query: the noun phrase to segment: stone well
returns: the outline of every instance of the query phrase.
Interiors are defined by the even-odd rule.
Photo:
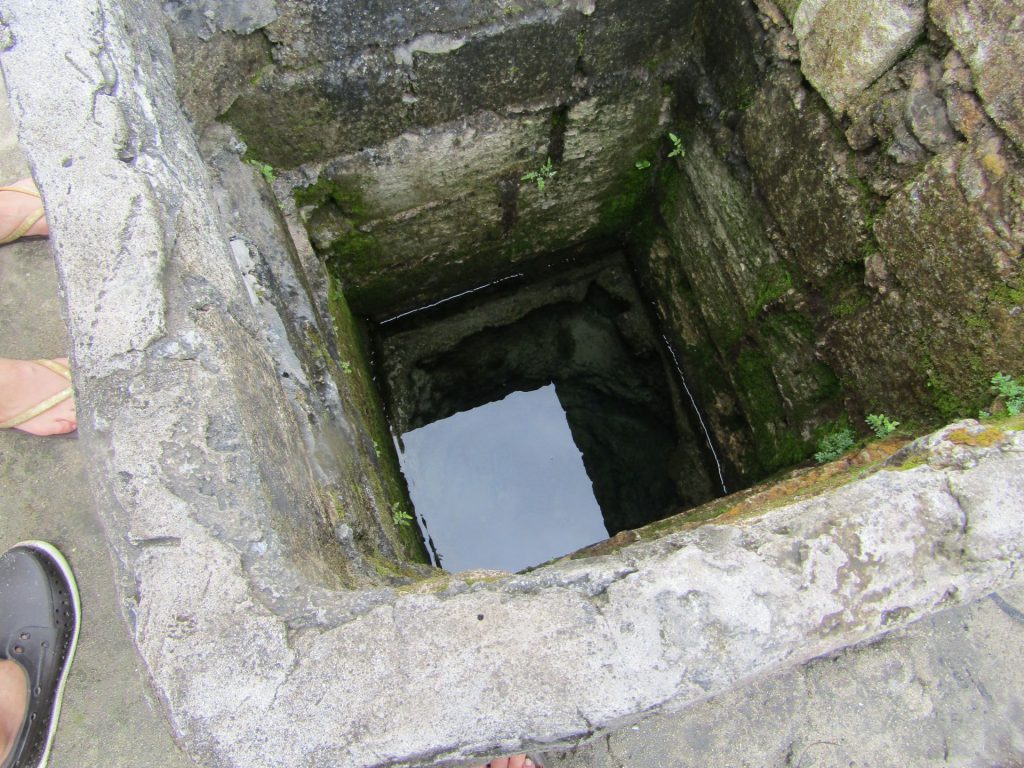
[[[677,709],[754,677],[860,641],[1018,581],[1024,538],[1024,435],[1019,421],[946,423],[991,407],[990,376],[1022,373],[1022,38],[1019,0],[980,13],[968,0],[909,2],[521,0],[434,5],[253,0],[221,3],[9,0],[2,11],[3,69],[24,146],[45,199],[71,334],[82,437],[139,653],[181,744],[200,764],[218,767],[456,765],[499,752],[570,745],[663,708]],[[612,247],[627,253],[738,488],[804,462],[803,469],[523,573],[448,574],[425,565],[422,541],[389,513],[406,495],[361,340],[363,326],[530,267],[554,251],[584,263]],[[806,467],[819,436],[881,410],[917,426],[925,438],[871,444],[836,465]],[[549,160],[556,173],[544,191],[522,180]]]

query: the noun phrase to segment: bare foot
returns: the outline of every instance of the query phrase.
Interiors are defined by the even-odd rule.
[[[0,240],[7,243],[13,234],[19,237],[38,236],[49,236],[49,230],[45,215],[41,215],[27,230],[18,234],[20,227],[42,212],[42,201],[39,197],[37,188],[32,178],[28,177],[19,180],[7,186],[28,190],[29,194],[8,190],[0,190]]]
[[[35,361],[15,360],[0,358],[0,424],[4,424],[64,391],[70,384],[67,378]],[[43,436],[65,434],[75,431],[77,424],[73,397],[69,397],[36,416],[14,427],[31,434]],[[66,367],[68,363],[68,358],[58,358],[53,361]]]
[[[525,755],[517,755],[512,757],[500,758],[491,761],[485,766],[478,766],[475,768],[543,768],[540,766],[536,766],[533,760],[529,757]]]
[[[28,707],[28,687],[27,676],[23,668],[14,661],[0,659],[0,764],[6,759],[22,726]]]

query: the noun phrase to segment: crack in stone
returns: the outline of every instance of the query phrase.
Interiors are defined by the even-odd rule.
[[[1024,612],[1018,609],[1009,603],[997,593],[993,593],[988,596],[1005,614],[1018,623],[1024,624]]]
[[[180,547],[182,544],[182,538],[174,536],[156,536],[152,537],[129,537],[129,543],[133,546],[142,549],[156,547]]]
[[[961,522],[958,532],[961,537],[967,537],[969,532],[970,519],[970,515],[961,498],[957,492],[952,482],[952,478],[948,472],[943,472],[943,480],[946,492],[954,501],[961,514]]]
[[[625,763],[621,758],[616,755],[612,747],[612,734],[605,734],[604,742],[605,740],[605,749],[614,767],[615,768],[626,768]]]

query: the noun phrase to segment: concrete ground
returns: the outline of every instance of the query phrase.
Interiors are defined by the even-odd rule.
[[[571,752],[547,755],[546,768],[914,768],[953,766],[965,768],[1021,768],[1024,764],[1024,617],[1024,590],[1017,589],[956,609],[943,611],[866,645],[852,648],[735,689],[674,715],[659,715]]]
[[[664,766],[772,766],[861,766],[874,768],[951,765],[1003,768],[1024,764],[1024,592],[1020,589],[933,616],[875,642],[746,685],[677,714],[660,715],[569,752],[547,754],[547,765],[559,768],[660,768]],[[86,464],[75,439],[38,439],[15,432],[0,433],[0,549],[26,538],[48,539],[64,551],[78,574],[84,609],[82,639],[70,680],[51,764],[57,768],[177,768],[194,765],[176,746],[162,711],[151,699],[116,596],[114,572],[86,479]],[[0,357],[51,357],[63,354],[67,343],[48,242],[40,240],[0,247]],[[10,181],[28,174],[7,112],[6,95],[0,92],[0,179]]]
[[[79,649],[69,681],[51,761],[53,768],[181,768],[194,765],[177,747],[162,713],[151,699],[115,593],[114,573],[104,536],[94,511],[94,499],[86,477],[86,463],[74,438],[36,438],[11,429],[0,433],[0,550],[28,538],[49,540],[64,552],[76,572],[83,604],[83,621]],[[66,355],[67,339],[58,296],[57,278],[48,242],[40,239],[0,246],[0,356],[12,358],[56,357]],[[28,175],[28,167],[18,148],[4,90],[0,84],[0,178],[3,184]]]

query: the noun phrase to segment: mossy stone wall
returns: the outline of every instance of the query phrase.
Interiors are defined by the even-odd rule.
[[[343,336],[358,333],[348,314],[379,320],[526,270],[557,252],[588,258],[615,242],[627,247],[735,477],[749,480],[809,457],[820,434],[876,411],[922,425],[974,413],[991,397],[988,381],[997,370],[1020,376],[1024,331],[1022,111],[1011,76],[1024,56],[1024,41],[1005,13],[975,14],[964,0],[887,4],[858,0],[849,14],[838,0],[755,1],[669,0],[546,0],[449,3],[429,15],[418,5],[281,1],[247,25],[213,14],[203,32],[190,21],[174,29],[185,102],[200,129],[216,117],[232,125],[252,158],[276,167],[275,189],[302,223],[335,282]],[[670,157],[669,131],[681,137],[686,156]]]

